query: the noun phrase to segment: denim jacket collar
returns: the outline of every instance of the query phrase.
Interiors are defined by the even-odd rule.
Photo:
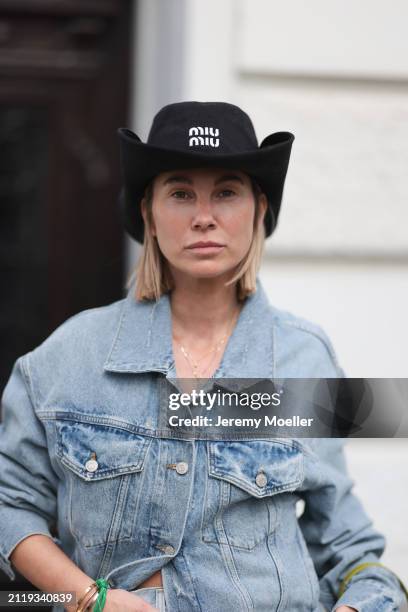
[[[105,371],[129,373],[160,372],[170,377],[176,377],[172,347],[171,314],[169,294],[164,294],[158,302],[137,302],[133,296],[133,288],[131,288],[124,302],[116,334],[104,367]],[[218,378],[273,378],[274,351],[273,332],[273,311],[261,284],[258,279],[256,292],[247,298],[242,309],[236,325],[227,344],[222,361],[214,376]]]

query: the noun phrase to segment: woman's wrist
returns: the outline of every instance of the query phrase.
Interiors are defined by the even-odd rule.
[[[76,612],[80,610],[86,610],[88,606],[90,600],[95,592],[97,593],[96,585],[94,588],[95,582],[90,577],[80,582],[82,583],[76,585],[71,589],[75,596],[73,604],[66,604],[64,609],[68,612]],[[83,606],[87,603],[86,607]]]
[[[85,612],[89,608],[91,603],[95,596],[97,597],[98,593],[98,588],[95,582],[93,582],[88,586],[87,586],[85,590],[79,598],[76,603],[75,612]]]
[[[86,604],[83,608],[81,612],[92,611],[95,609],[95,605],[99,597],[99,593],[97,590],[96,592],[92,592],[91,596],[87,599]]]
[[[91,583],[85,590],[85,591],[77,603],[75,608],[75,612],[86,612],[90,610],[97,610],[100,612],[104,609],[108,590],[110,586],[108,581],[102,578],[100,578]]]

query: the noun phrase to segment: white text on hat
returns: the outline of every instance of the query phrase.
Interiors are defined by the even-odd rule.
[[[193,146],[204,145],[214,147],[219,147],[219,138],[213,138],[219,136],[219,129],[211,127],[205,126],[207,127],[196,126],[198,127],[191,127],[189,130],[189,146]]]

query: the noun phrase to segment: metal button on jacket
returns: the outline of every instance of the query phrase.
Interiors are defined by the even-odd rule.
[[[94,459],[89,459],[85,464],[85,469],[89,472],[95,472],[98,468],[99,467],[98,462]]]
[[[259,471],[257,475],[255,481],[258,487],[262,488],[263,487],[267,484],[267,477],[264,472]]]
[[[177,473],[181,475],[186,474],[189,468],[188,463],[184,462],[178,462],[175,468]]]

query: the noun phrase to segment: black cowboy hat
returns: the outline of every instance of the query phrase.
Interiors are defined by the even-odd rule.
[[[144,234],[144,224],[139,205],[146,187],[153,178],[161,172],[199,167],[220,167],[243,171],[255,180],[267,197],[269,206],[264,220],[266,236],[270,235],[275,228],[281,204],[283,189],[294,136],[288,132],[276,132],[266,137],[259,147],[251,119],[243,110],[232,104],[221,102],[180,102],[165,106],[156,114],[146,144],[128,128],[119,128],[123,188],[120,198],[126,229],[133,238],[142,243]]]

